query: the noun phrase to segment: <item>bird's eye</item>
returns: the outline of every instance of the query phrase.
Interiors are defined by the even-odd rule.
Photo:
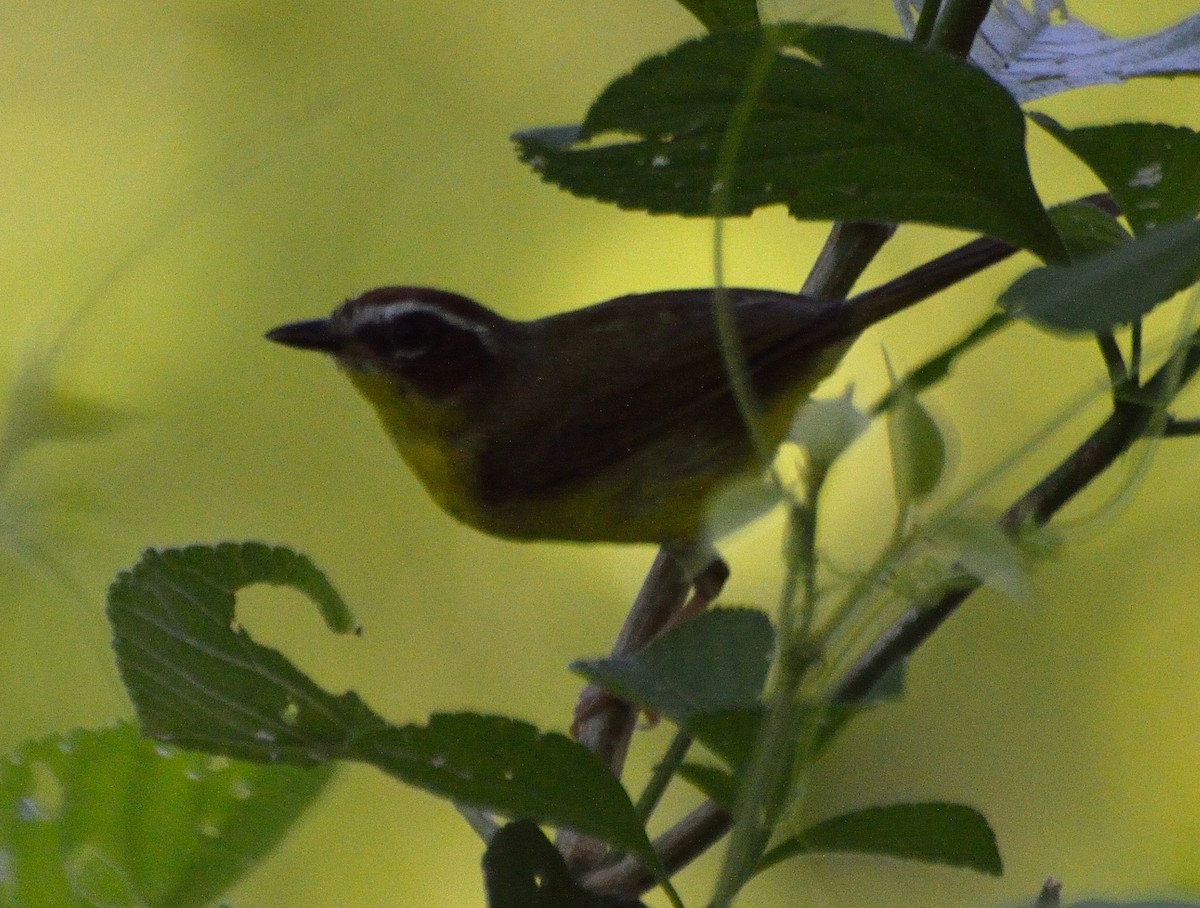
[[[394,320],[390,327],[390,346],[392,354],[400,358],[407,359],[419,357],[427,353],[436,346],[441,335],[444,324],[435,314],[424,312],[417,312],[407,314]]]

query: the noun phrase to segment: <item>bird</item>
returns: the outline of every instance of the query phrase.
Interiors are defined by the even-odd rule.
[[[454,518],[485,533],[512,539],[698,546],[710,541],[712,508],[722,493],[738,481],[763,474],[764,465],[740,412],[717,336],[713,288],[671,289],[632,294],[527,321],[507,318],[464,295],[428,286],[381,286],[347,300],[326,317],[282,324],[265,335],[281,345],[329,354],[375,411],[400,453],[436,503]],[[785,438],[795,412],[867,327],[1014,253],[1009,244],[985,236],[850,299],[827,299],[782,290],[723,288],[761,420],[762,436],[772,448]]]

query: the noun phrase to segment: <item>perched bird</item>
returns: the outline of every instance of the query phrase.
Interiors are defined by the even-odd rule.
[[[510,320],[461,295],[426,287],[387,286],[351,298],[324,318],[281,325],[266,334],[273,342],[331,354],[363,396],[373,404],[399,451],[437,503],[454,517],[485,532],[510,538],[599,542],[697,544],[705,540],[712,501],[732,482],[763,470],[736,403],[718,343],[712,289],[665,290],[620,297],[577,310],[528,321]],[[824,300],[801,294],[742,288],[725,289],[751,385],[760,408],[765,440],[772,446],[783,440],[795,412],[865,328],[1013,253],[1012,246],[988,237],[965,245],[894,280],[848,300]]]

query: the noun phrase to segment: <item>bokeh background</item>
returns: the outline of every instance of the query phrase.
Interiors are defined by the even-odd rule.
[[[128,4],[53,0],[0,6],[1,382],[31,356],[53,356],[57,382],[126,413],[121,429],[97,440],[43,446],[9,474],[1,532],[50,550],[60,568],[0,555],[0,748],[75,725],[98,726],[131,714],[112,667],[101,603],[107,581],[145,546],[249,538],[290,543],[315,557],[354,606],[367,631],[360,640],[332,639],[300,598],[254,593],[246,603],[249,627],[336,690],[351,687],[398,722],[461,708],[511,714],[563,730],[579,686],[564,668],[569,659],[604,652],[652,554],[649,549],[513,544],[480,536],[439,513],[400,464],[369,412],[327,362],[265,344],[261,332],[282,321],[323,314],[348,295],[384,282],[428,283],[468,293],[515,317],[532,317],[636,290],[706,284],[712,276],[710,224],[617,211],[549,188],[515,161],[507,136],[520,127],[577,122],[601,86],[643,57],[701,31],[671,0],[464,3],[183,1]],[[1065,879],[1068,896],[1200,892],[1200,613],[1196,600],[1200,452],[1192,441],[1162,445],[1122,506],[1094,515],[1135,476],[1132,462],[1078,509],[1055,558],[1039,568],[1032,601],[978,595],[912,663],[907,700],[862,719],[821,764],[808,809],[814,817],[857,806],[914,798],[961,800],[982,808],[998,831],[1008,872],[999,881],[939,868],[846,857],[791,862],[755,884],[744,905],[995,905],[1027,901],[1049,873]],[[350,767],[278,852],[232,894],[236,906],[481,905],[477,840],[447,805],[366,769]],[[931,399],[956,441],[959,484],[996,462],[1100,378],[1093,346],[1015,329],[976,352]],[[864,338],[825,390],[834,395],[853,379],[866,402],[883,385],[881,344],[902,368],[970,325],[1030,259],[1016,260]],[[729,227],[726,272],[731,283],[797,288],[825,230],[770,210]],[[882,449],[869,439],[836,475],[823,536],[830,553],[853,562],[888,523],[891,497]],[[1071,126],[1130,118],[1196,125],[1200,82],[1148,80],[1045,100],[1035,105]],[[769,519],[730,540],[731,601],[771,604],[777,594],[779,526]],[[1194,0],[1130,5],[1076,0],[1075,11],[1118,34],[1160,28],[1196,10]],[[1039,189],[1051,202],[1096,189],[1087,175],[1035,128],[1029,140]],[[960,239],[943,230],[905,229],[872,266],[867,281],[888,277]],[[894,29],[889,3],[776,6],[778,13]],[[1087,422],[1072,422],[989,493],[1000,503],[1065,451]],[[716,866],[709,860],[684,875],[684,895],[700,900]]]

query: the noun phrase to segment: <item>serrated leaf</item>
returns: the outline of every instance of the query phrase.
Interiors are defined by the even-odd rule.
[[[426,726],[387,727],[365,735],[355,741],[349,757],[369,762],[407,782],[454,800],[505,814],[573,829],[642,856],[653,854],[639,819],[623,788],[602,761],[581,744],[559,733],[541,732],[532,725],[506,717],[459,713],[433,715]]]
[[[322,600],[324,612],[340,626],[344,607],[320,572],[303,555],[258,543],[226,544],[147,552],[133,569],[119,575],[110,588],[108,609],[119,667],[146,733],[183,746],[262,761],[308,764],[341,758],[368,762],[406,782],[448,798],[514,816],[574,829],[654,862],[652,849],[629,798],[602,761],[576,741],[509,718],[469,714],[435,715],[426,726],[391,726],[352,692],[336,696],[321,689],[278,652],[255,642],[235,623],[235,592],[252,583],[287,584]]]
[[[255,583],[290,585],[322,601],[321,610],[339,626],[349,626],[348,610],[309,560],[287,549],[258,543],[227,544],[146,551],[134,569],[119,574],[108,591],[108,610],[120,672],[147,734],[192,748],[215,749],[247,759],[269,759],[309,764],[345,754],[352,740],[385,724],[352,693],[336,697],[323,691],[276,650],[256,644],[235,621],[235,591]]]
[[[0,764],[0,852],[5,856],[0,898],[6,905],[54,905],[63,908],[93,908],[98,905],[131,905],[185,908],[210,904],[268,853],[320,793],[331,776],[332,765],[306,769],[252,764],[189,753],[140,738],[132,725],[123,724],[103,731],[76,731],[24,745]]]
[[[1200,72],[1200,15],[1194,15],[1159,31],[1118,39],[1069,14],[1063,0],[1036,0],[1031,4],[1018,0],[1005,0],[993,4],[974,44],[969,58],[1006,87],[1018,101],[1024,102],[1075,88],[1120,82],[1139,77],[1184,75]],[[915,23],[911,10],[920,10],[921,0],[893,0],[910,35]]]
[[[829,819],[808,828],[802,833],[775,846],[764,857],[758,869],[765,869],[788,858],[804,854],[839,852],[873,854],[966,868],[998,876],[1002,871],[1002,863],[994,833],[984,816],[973,808],[953,803],[914,803],[867,808]]]
[[[1200,133],[1183,127],[1146,123],[1124,123],[1068,129],[1046,115],[1034,113],[1030,117],[1083,161],[1105,185],[1129,221],[1135,234],[1141,235],[1160,224],[1189,220],[1200,214]]]
[[[1042,266],[1023,275],[1000,295],[1000,303],[1011,315],[1055,328],[1086,331],[1108,331],[1142,317],[1155,307],[1200,279],[1200,221],[1188,221],[1163,226],[1107,252],[1066,265]]]
[[[605,89],[589,111],[577,139],[589,145],[566,142],[563,130],[517,135],[520,156],[550,181],[576,194],[652,212],[703,215],[712,214],[718,156],[737,113],[750,103],[730,184],[721,188],[722,214],[743,215],[766,205],[785,204],[796,218],[918,221],[962,228],[999,236],[1048,260],[1061,260],[1065,252],[1033,188],[1024,151],[1024,122],[1018,107],[1003,89],[973,67],[953,56],[874,33],[838,27],[792,24],[759,31],[725,32],[686,43],[664,55],[649,59]],[[745,97],[764,40],[778,44],[756,98]]]
[[[711,32],[754,26],[759,24],[756,0],[677,0],[680,4],[690,12]]]
[[[574,663],[571,669],[622,698],[659,711],[682,724],[696,714],[751,708],[757,704],[770,665],[774,636],[768,617],[753,609],[715,608],[702,613],[676,626],[638,653],[628,657],[587,660]]]

